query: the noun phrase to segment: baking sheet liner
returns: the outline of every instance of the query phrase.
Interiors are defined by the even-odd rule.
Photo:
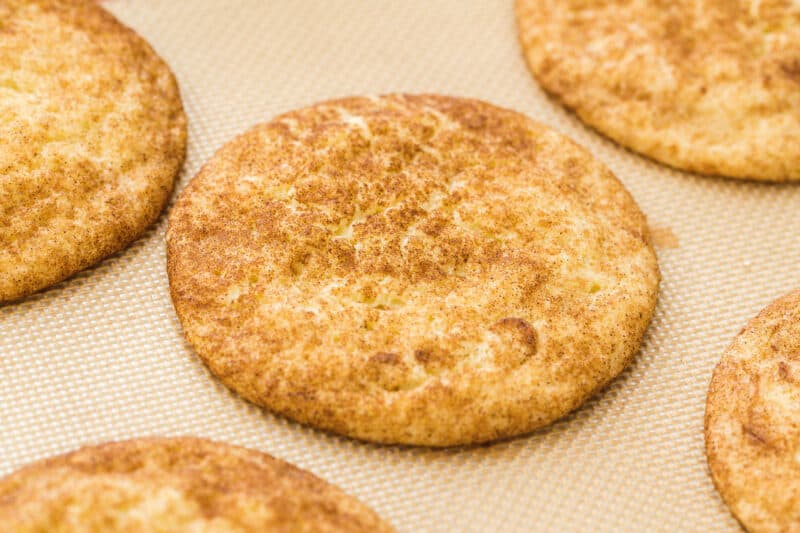
[[[148,435],[198,435],[264,450],[312,471],[361,498],[402,531],[735,531],[738,527],[711,486],[703,451],[702,418],[709,377],[724,348],[750,317],[776,297],[800,286],[800,186],[759,184],[701,177],[671,170],[623,150],[586,127],[544,95],[528,73],[517,43],[512,1],[204,0],[111,0],[105,6],[148,39],[173,68],[179,80],[190,121],[188,158],[177,189],[182,188],[211,154],[234,135],[281,112],[337,96],[398,91],[435,92],[480,98],[521,111],[576,139],[611,167],[634,195],[655,231],[663,280],[656,316],[635,364],[603,392],[570,417],[529,436],[487,446],[442,451],[369,445],[329,435],[277,418],[237,398],[209,375],[184,341],[168,296],[164,244],[165,216],[133,246],[57,287],[0,309],[0,476],[31,461],[90,443]]]

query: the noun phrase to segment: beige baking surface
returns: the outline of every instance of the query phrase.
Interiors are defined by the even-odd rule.
[[[527,72],[516,39],[511,0],[473,1],[111,0],[109,8],[148,39],[173,67],[181,83],[190,123],[189,157],[179,185],[183,186],[212,152],[235,134],[278,113],[334,96],[395,91],[432,91],[482,98],[526,113],[575,138],[608,164],[630,189],[656,229],[664,282],[655,319],[636,364],[598,397],[568,419],[528,437],[475,449],[440,451],[371,446],[327,435],[270,416],[238,399],[211,378],[185,344],[169,300],[165,270],[164,219],[133,247],[51,290],[0,310],[0,476],[29,461],[89,443],[152,434],[195,434],[261,449],[305,467],[362,498],[402,531],[691,531],[736,530],[737,526],[714,491],[707,473],[702,440],[702,416],[709,375],[725,346],[750,317],[774,298],[800,285],[800,187],[759,185],[698,177],[666,169],[620,149],[588,129],[542,94]]]

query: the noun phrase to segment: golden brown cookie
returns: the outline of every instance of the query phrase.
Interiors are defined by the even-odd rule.
[[[57,282],[119,250],[135,239],[154,221],[166,203],[185,154],[186,122],[176,82],[168,67],[144,40],[91,0],[0,0],[0,199],[0,302],[16,299]]]
[[[521,43],[531,71],[540,84],[587,123],[622,145],[674,167],[700,173],[774,181],[800,180],[800,2],[793,0],[516,0],[516,12]]]
[[[569,413],[625,368],[637,351],[655,306],[659,274],[645,219],[629,194],[608,169],[567,138],[517,113],[474,100],[431,95],[393,95],[335,100],[292,112],[249,130],[219,150],[182,193],[170,217],[167,235],[168,267],[173,302],[189,342],[215,375],[245,398],[295,420],[349,436],[379,442],[441,446],[488,441],[531,431]]]
[[[34,463],[0,481],[0,530],[18,533],[50,532],[65,533],[147,532],[192,533],[333,532],[390,532],[394,530],[362,503],[314,475],[261,452],[195,438],[151,438],[86,447],[72,453]]]
[[[725,501],[739,521],[751,532],[800,532],[800,290],[778,300],[765,309],[747,325],[723,355],[713,374],[706,403],[705,432],[707,458],[714,483]]]

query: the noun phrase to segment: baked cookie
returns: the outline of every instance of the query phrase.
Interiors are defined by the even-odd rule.
[[[773,181],[800,180],[800,2],[793,0],[515,0],[520,40],[530,69],[540,84],[587,123],[619,143],[670,166],[700,173]]]
[[[285,114],[242,135],[219,150],[185,189],[171,212],[167,234],[168,269],[173,302],[189,342],[215,375],[248,400],[312,426],[371,441],[439,446],[481,442],[527,433],[567,414],[623,370],[636,353],[655,306],[659,274],[645,219],[630,195],[608,169],[567,138],[514,112],[473,100],[431,95],[391,95],[335,100]]]
[[[267,531],[362,532],[389,532],[394,530],[366,506],[316,476],[263,453],[235,446],[194,438],[157,439],[152,438],[86,447],[72,453],[34,463],[0,481],[0,530],[18,533],[50,532],[71,533],[141,532],[198,533],[259,533]]]
[[[138,237],[154,221],[166,203],[186,150],[186,122],[176,82],[168,67],[142,39],[91,0],[0,0],[0,199],[0,302],[16,299],[57,282],[119,250]]]
[[[749,323],[723,355],[713,374],[707,398],[705,420],[705,437],[708,462],[715,485],[735,516],[751,532],[779,532],[800,531],[800,290],[775,301]]]

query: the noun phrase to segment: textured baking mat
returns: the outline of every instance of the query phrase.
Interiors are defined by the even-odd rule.
[[[485,447],[440,451],[368,445],[324,434],[277,418],[241,401],[211,377],[184,342],[168,296],[164,241],[165,217],[131,248],[52,289],[0,310],[0,476],[32,460],[90,443],[146,435],[199,435],[261,449],[305,467],[363,499],[402,531],[734,531],[738,528],[710,484],[703,451],[702,420],[707,383],[721,352],[747,320],[774,298],[800,285],[800,187],[765,185],[699,177],[670,170],[622,150],[587,128],[545,96],[529,76],[517,44],[511,0],[473,1],[111,0],[106,6],[148,39],[177,72],[190,121],[189,157],[179,183],[181,189],[214,151],[234,135],[281,112],[335,96],[396,91],[437,92],[482,98],[523,112],[573,137],[608,164],[633,193],[656,231],[663,282],[655,318],[636,363],[600,395],[567,419],[529,436]]]

